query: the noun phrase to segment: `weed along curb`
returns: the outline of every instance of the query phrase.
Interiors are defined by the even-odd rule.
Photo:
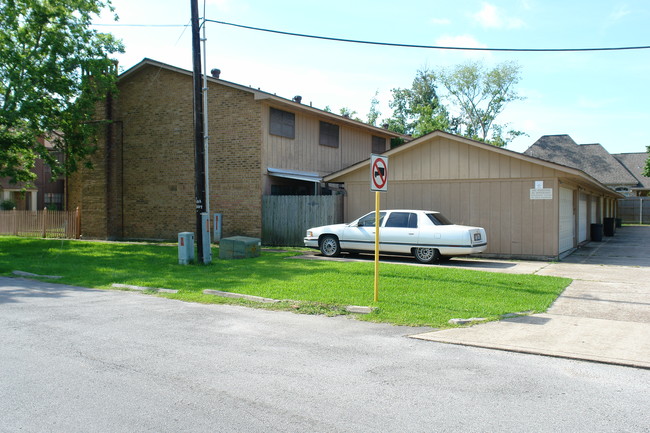
[[[178,290],[169,289],[161,288],[155,288],[140,286],[129,285],[123,284],[113,283],[112,287],[132,290],[143,291],[154,291],[160,293],[178,293]]]

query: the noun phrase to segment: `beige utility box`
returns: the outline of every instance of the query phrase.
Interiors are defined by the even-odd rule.
[[[260,256],[261,250],[261,240],[258,238],[254,238],[242,236],[233,236],[235,237],[223,238],[221,239],[219,245],[219,259],[240,259]]]

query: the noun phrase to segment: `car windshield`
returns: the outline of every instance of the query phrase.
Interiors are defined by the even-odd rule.
[[[439,213],[427,213],[428,218],[436,225],[453,225],[453,223],[446,218],[446,217]]]
[[[358,220],[357,225],[359,227],[367,227],[371,226],[374,227],[375,225],[375,212],[371,212]],[[379,225],[381,225],[385,216],[386,212],[380,212],[380,216]]]

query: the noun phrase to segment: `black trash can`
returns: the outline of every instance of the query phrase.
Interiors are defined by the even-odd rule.
[[[603,238],[603,224],[596,223],[592,223],[594,224],[591,224],[591,241],[596,242],[601,242]]]
[[[607,236],[614,236],[615,230],[615,218],[604,218],[604,235]]]

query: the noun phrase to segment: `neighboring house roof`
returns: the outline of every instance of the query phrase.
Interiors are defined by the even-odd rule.
[[[577,168],[589,174],[605,185],[627,185],[634,186],[638,184],[638,180],[613,156],[599,144],[587,144],[579,145],[568,135],[547,135],[543,136],[527,149],[524,154],[570,167]]]
[[[645,167],[646,161],[649,157],[649,153],[643,152],[641,153],[630,153],[614,154],[613,156],[638,180],[639,184],[635,189],[650,189],[650,177],[643,176],[643,172]]]
[[[593,184],[602,191],[616,196],[622,199],[623,195],[612,190],[592,176],[584,171],[573,166],[556,163],[552,161],[494,146],[490,144],[474,140],[438,130],[427,134],[386,152],[382,155],[387,157],[407,150],[437,136],[449,138],[500,154],[508,156],[554,169],[583,179]],[[349,167],[324,177],[324,182],[337,182],[337,179],[348,173],[355,171],[369,164],[370,158]]]
[[[306,112],[330,119],[340,123],[372,130],[379,135],[402,138],[406,141],[412,140],[411,136],[400,134],[384,128],[378,127],[359,121],[306,105],[296,101],[278,96],[274,94],[256,89],[250,86],[246,86],[210,76],[207,77],[209,82],[214,82],[229,87],[252,93],[255,100],[268,100],[278,105],[284,106],[293,110]],[[193,72],[154,60],[145,57],[143,60],[118,76],[118,80],[122,81],[139,70],[147,66],[152,66],[172,71],[186,75],[193,76]]]

